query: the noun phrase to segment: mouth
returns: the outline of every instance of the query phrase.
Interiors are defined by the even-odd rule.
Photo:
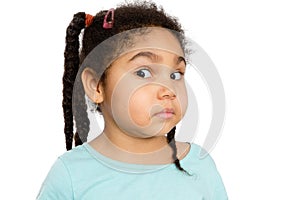
[[[154,114],[154,116],[164,119],[168,119],[173,117],[175,114],[174,110],[170,108],[166,108],[161,111]]]

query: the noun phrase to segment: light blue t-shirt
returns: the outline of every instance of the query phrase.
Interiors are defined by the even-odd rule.
[[[87,142],[82,145],[78,146],[59,157],[52,167],[43,184],[37,197],[40,200],[52,199],[67,200],[77,199],[84,200],[158,200],[224,200],[228,198],[221,178],[212,159],[209,155],[204,158],[200,158],[201,147],[196,144],[192,144],[189,152],[180,162],[181,166],[193,176],[189,176],[178,170],[174,164],[156,165],[147,165],[126,163],[114,160],[104,156],[92,148]]]

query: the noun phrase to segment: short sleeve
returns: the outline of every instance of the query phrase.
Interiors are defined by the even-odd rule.
[[[69,172],[62,160],[58,158],[51,168],[48,174],[41,187],[38,195],[36,199],[39,200],[58,200],[73,199],[73,197],[72,182],[70,177]]]
[[[211,163],[212,174],[213,186],[213,200],[228,200],[228,198],[227,193],[225,188],[221,177],[218,171],[214,161],[213,160],[210,156],[208,156],[209,160]]]
[[[221,176],[220,178],[220,174],[216,171],[214,172],[216,172],[215,177],[214,188],[213,199],[218,200],[228,200],[227,192],[226,192]]]
[[[204,173],[205,171],[205,176],[207,176],[207,185],[209,185],[209,199],[216,200],[228,200],[228,198],[227,193],[220,174],[214,161],[210,154],[205,151],[205,149],[204,149],[199,146],[197,147],[200,149],[198,155],[197,153],[198,160],[199,158],[201,162],[200,169],[199,173]]]

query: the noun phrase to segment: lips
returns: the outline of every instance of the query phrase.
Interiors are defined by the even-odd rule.
[[[154,117],[155,116],[163,119],[168,119],[173,117],[175,114],[174,109],[168,108],[163,109],[162,111],[155,113]]]

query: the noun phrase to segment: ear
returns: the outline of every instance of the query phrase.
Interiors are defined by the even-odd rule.
[[[104,98],[104,94],[103,89],[101,85],[98,85],[99,81],[99,79],[94,71],[95,70],[93,70],[89,68],[85,68],[82,73],[81,76],[82,81],[85,92],[88,97],[95,103],[102,103]]]

